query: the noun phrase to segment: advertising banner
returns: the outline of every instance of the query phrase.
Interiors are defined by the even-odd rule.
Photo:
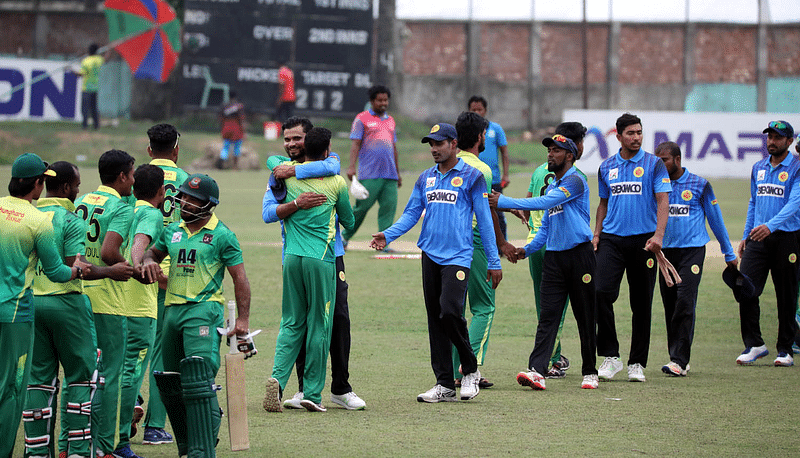
[[[80,106],[81,99],[78,75],[64,71],[65,62],[45,60],[13,58],[0,58],[0,120],[37,120],[41,121],[60,120],[80,120]],[[34,79],[51,72],[48,76],[32,84],[29,83]],[[9,95],[10,89],[22,85],[20,89]]]
[[[691,171],[705,177],[749,178],[753,163],[768,155],[765,136],[762,132],[772,120],[783,120],[800,129],[800,115],[791,113],[688,113],[682,112],[644,111],[632,113],[642,119],[643,137],[642,149],[652,153],[657,145],[666,141],[673,141],[680,146],[682,153],[682,165]],[[564,110],[563,120],[581,122],[588,130],[584,145],[584,154],[577,165],[587,174],[596,174],[601,161],[619,152],[619,143],[616,138],[615,121],[623,112],[618,110]],[[790,151],[795,152],[793,143]]]

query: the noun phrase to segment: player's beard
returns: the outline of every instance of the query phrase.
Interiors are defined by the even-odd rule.
[[[560,164],[556,163],[552,163],[548,162],[548,171],[551,172],[558,173],[564,170],[566,163],[566,161],[562,161]]]

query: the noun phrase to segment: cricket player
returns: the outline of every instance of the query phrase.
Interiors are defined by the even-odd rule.
[[[60,410],[62,435],[58,438],[60,452],[72,457],[89,457],[91,436],[90,421],[93,396],[98,384],[97,359],[97,340],[92,309],[88,297],[84,295],[82,281],[78,278],[66,283],[55,283],[44,275],[41,260],[34,266],[33,279],[35,322],[33,351],[31,355],[31,371],[23,416],[25,431],[26,456],[56,456],[54,435],[59,385],[59,362],[63,368],[64,378]],[[79,256],[85,261],[86,223],[74,213],[74,202],[79,192],[80,174],[77,167],[69,162],[59,161],[48,166],[56,175],[46,177],[46,197],[38,199],[37,208],[49,216],[54,227],[54,236],[62,262],[69,265]],[[85,280],[108,278],[124,282],[133,275],[133,268],[124,261],[108,267],[91,265],[91,271],[82,275]]]
[[[490,283],[485,281],[488,264],[477,224],[477,219],[473,218],[473,257],[470,266],[470,276],[467,293],[469,307],[472,317],[469,328],[470,343],[479,366],[483,366],[488,346],[489,337],[495,311],[495,291]],[[493,171],[477,156],[485,146],[488,121],[475,112],[462,112],[455,125],[458,137],[458,158],[463,159],[465,163],[481,171],[486,181],[487,189],[491,189]],[[497,210],[491,209],[491,215],[494,229],[495,239],[488,242],[496,244],[510,262],[515,263],[517,254],[514,246],[507,242],[500,227]],[[479,382],[479,388],[488,388],[494,385],[482,376]],[[459,365],[458,354],[453,352],[453,366],[456,371]],[[455,372],[456,387],[461,387],[461,373]]]
[[[739,254],[741,258],[741,272],[749,277],[755,286],[755,297],[743,300],[739,303],[742,339],[746,349],[736,359],[737,364],[748,365],[765,356],[769,353],[761,334],[759,298],[770,272],[775,288],[778,316],[777,355],[774,366],[793,366],[792,345],[798,326],[794,317],[797,305],[798,285],[798,268],[797,257],[800,250],[797,237],[800,230],[800,160],[788,151],[794,140],[794,129],[787,121],[771,121],[763,131],[767,136],[767,149],[770,156],[753,164],[751,176],[751,193],[742,241],[739,245]]]
[[[126,458],[133,458],[137,456],[130,450],[130,439],[133,435],[132,424],[124,420],[134,416],[134,408],[150,357],[156,330],[158,283],[147,284],[141,269],[143,256],[154,240],[158,239],[164,227],[162,214],[160,208],[164,200],[164,171],[155,165],[145,164],[137,168],[134,175],[133,193],[137,200],[135,205],[133,219],[127,238],[129,242],[125,251],[126,260],[137,270],[136,281],[127,282],[125,311],[128,334],[121,377],[120,400],[120,420],[119,439],[114,454]]]
[[[699,283],[701,279],[705,255],[705,246],[710,240],[705,226],[706,218],[720,245],[726,264],[736,269],[738,265],[713,189],[708,181],[686,170],[681,164],[681,149],[675,142],[664,142],[657,146],[654,154],[662,160],[669,174],[673,190],[670,194],[670,216],[667,223],[662,250],[666,258],[676,269],[682,280],[680,284],[668,287],[663,275],[659,276],[660,290],[665,311],[668,346],[670,362],[662,367],[662,372],[671,376],[686,376],[689,369],[689,362],[695,326],[695,313]]]
[[[34,317],[32,285],[33,277],[27,271],[37,265],[37,260],[41,259],[43,273],[54,282],[66,282],[80,277],[84,270],[89,274],[89,265],[77,259],[71,268],[65,264],[59,254],[50,217],[32,205],[32,200],[38,199],[44,189],[46,176],[55,176],[56,172],[47,169],[47,165],[36,154],[26,153],[16,158],[11,169],[11,179],[8,186],[10,196],[0,198],[0,259],[0,346],[2,353],[0,360],[0,439],[0,457],[12,458],[15,439],[26,396],[34,339]]]
[[[180,221],[180,207],[175,197],[181,184],[186,180],[189,174],[177,166],[180,149],[179,142],[180,134],[172,124],[157,124],[148,129],[147,133],[149,140],[148,153],[152,159],[150,164],[160,167],[164,172],[164,183],[165,197],[160,207],[165,227],[171,223]],[[167,256],[161,264],[161,268],[165,275],[158,280],[156,334],[150,361],[150,370],[147,371],[149,379],[149,395],[146,415],[144,421],[145,428],[142,443],[149,445],[173,443],[173,437],[165,430],[166,414],[153,374],[154,371],[163,371],[162,355],[162,327],[170,260]]]
[[[312,412],[323,412],[327,410],[321,403],[321,392],[325,384],[327,357],[329,353],[332,327],[332,302],[336,300],[336,259],[334,245],[337,220],[346,230],[354,227],[353,211],[350,206],[346,182],[340,175],[321,178],[299,180],[295,177],[285,179],[287,193],[285,206],[295,206],[295,210],[299,209],[298,198],[305,193],[323,194],[326,201],[321,205],[295,212],[286,217],[282,208],[276,208],[278,216],[284,216],[285,241],[283,269],[283,293],[281,326],[277,339],[272,375],[267,382],[267,392],[263,405],[266,411],[277,412],[282,411],[280,399],[302,345],[306,347],[305,366],[303,373],[303,398],[300,402],[301,406]],[[305,162],[324,160],[330,152],[330,131],[323,128],[313,128],[304,136]]]
[[[166,227],[145,254],[142,264],[146,279],[150,282],[155,282],[162,273],[158,264],[169,254],[171,264],[165,303],[163,330],[163,372],[156,372],[155,376],[172,428],[179,455],[214,457],[220,423],[220,410],[214,386],[214,380],[220,366],[220,336],[216,330],[223,327],[224,315],[222,282],[226,268],[232,278],[238,314],[234,325],[228,335],[244,336],[248,334],[251,295],[240,246],[235,234],[212,213],[219,202],[219,187],[209,175],[193,174],[179,188],[175,200],[180,203],[181,220]],[[250,339],[251,350],[244,354],[250,356],[256,353]]]
[[[339,226],[337,221],[334,247],[336,258],[336,296],[332,321],[330,348],[331,370],[331,402],[349,410],[363,410],[367,404],[354,392],[349,382],[349,360],[351,339],[348,300],[348,284],[346,280],[344,258],[345,251],[343,245]],[[268,159],[267,163],[276,178],[282,180],[294,176],[300,179],[338,175],[340,169],[339,156],[332,152],[324,161],[305,161],[304,136],[313,126],[307,118],[291,117],[283,124],[284,140],[284,147],[289,157],[273,156]],[[270,186],[264,194],[262,209],[262,217],[265,223],[280,221],[297,211],[322,205],[327,199],[324,194],[304,193],[294,200],[299,205],[283,204],[277,201]],[[300,403],[303,399],[303,375],[305,367],[305,347],[302,346],[295,365],[299,388],[293,397],[285,400],[282,407],[297,409],[303,408]],[[288,164],[293,160],[300,164]]]
[[[115,436],[118,429],[119,389],[127,336],[127,321],[125,317],[125,284],[109,279],[84,281],[84,291],[91,301],[97,335],[98,347],[101,351],[102,365],[100,375],[106,381],[98,388],[99,408],[92,409],[92,436],[93,446],[99,456],[110,455],[115,449]],[[133,208],[122,199],[131,195],[134,178],[134,158],[122,150],[110,150],[102,154],[98,163],[101,185],[98,189],[77,199],[75,213],[87,223],[86,240],[86,258],[95,265],[109,266],[126,261],[123,254],[133,217]],[[129,418],[121,420],[128,424]]]
[[[488,192],[484,175],[458,157],[457,132],[454,125],[439,123],[432,127],[430,133],[422,139],[422,143],[429,143],[432,156],[437,165],[423,172],[416,182],[408,203],[401,217],[386,231],[373,234],[372,247],[379,250],[412,228],[426,211],[418,244],[423,253],[422,264],[423,293],[426,306],[432,366],[437,382],[433,388],[417,396],[417,401],[432,403],[457,400],[453,376],[452,345],[456,348],[461,364],[462,379],[460,397],[463,401],[471,399],[479,394],[480,373],[476,357],[471,347],[464,312],[464,308],[474,248],[472,222],[474,213],[482,240],[494,240],[495,236],[487,198]],[[496,244],[488,243],[483,245],[488,261],[487,281],[491,281],[492,289],[503,279]]]
[[[520,255],[527,256],[537,252],[546,245],[542,274],[541,293],[542,304],[534,348],[529,358],[528,369],[518,374],[516,379],[519,384],[538,390],[546,389],[544,374],[548,368],[560,322],[567,304],[567,296],[571,298],[573,312],[577,323],[581,346],[583,380],[580,388],[593,389],[598,387],[595,350],[595,293],[594,276],[596,269],[596,261],[591,240],[589,190],[586,180],[574,166],[574,161],[580,156],[574,141],[562,135],[556,134],[543,140],[542,144],[548,148],[548,170],[555,174],[544,195],[540,197],[521,199],[513,199],[497,194],[497,207],[527,210],[547,210],[542,219],[542,224],[533,241],[518,251]]]
[[[653,292],[656,280],[656,254],[661,248],[669,210],[670,179],[662,161],[641,149],[642,137],[642,123],[637,116],[626,112],[616,120],[617,140],[621,143],[619,152],[602,162],[598,172],[600,202],[597,209],[595,230],[592,242],[596,250],[598,270],[596,275],[597,315],[597,353],[605,358],[598,371],[600,380],[611,380],[623,367],[619,352],[614,313],[614,304],[618,297],[623,273],[627,273],[632,315],[632,329],[630,353],[628,360],[628,380],[632,382],[644,382],[649,350]]]

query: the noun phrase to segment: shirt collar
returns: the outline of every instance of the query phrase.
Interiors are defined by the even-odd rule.
[[[645,153],[643,149],[640,148],[637,152],[629,161],[634,162],[640,162],[644,156]],[[622,158],[620,152],[621,152],[621,148],[620,148],[617,155],[617,159],[619,163],[626,161],[627,160]]]
[[[679,179],[675,180],[675,182],[680,183],[685,183],[688,179],[689,173],[684,166],[683,168],[682,166],[683,172],[683,173]]]
[[[150,163],[151,165],[160,166],[166,166],[170,167],[177,168],[177,166],[172,160],[168,159],[158,158],[153,158]]]
[[[145,206],[154,207],[150,202],[143,200],[137,200],[135,205],[136,207]]]
[[[794,159],[793,153],[789,152],[786,157],[779,165],[781,166],[788,167]]]
[[[568,176],[573,174],[576,173],[576,168],[573,163],[572,167],[556,182],[560,183]]]
[[[462,158],[459,158],[458,161],[454,167],[447,172],[445,173],[441,173],[438,168],[438,164],[434,166],[434,169],[438,175],[438,176],[443,177],[447,175],[450,171],[455,170],[460,172],[464,167],[466,164]]]
[[[110,194],[116,197],[121,199],[121,195],[113,188],[109,187],[110,186],[100,185],[97,190],[98,192],[102,192]]]
[[[383,115],[379,116],[374,112],[372,108],[369,108],[368,111],[372,116],[377,117],[380,119],[385,119],[388,117],[388,113],[386,112],[383,113]]]
[[[212,213],[211,217],[207,223],[196,232],[197,233],[205,229],[212,231],[217,227],[219,221],[215,214]],[[191,233],[186,224],[182,219],[179,226],[182,228],[191,236],[194,233]]]
[[[39,198],[37,202],[37,207],[41,208],[42,207],[51,206],[55,205],[60,206],[66,209],[71,212],[75,212],[75,207],[74,203],[67,198],[49,197]]]

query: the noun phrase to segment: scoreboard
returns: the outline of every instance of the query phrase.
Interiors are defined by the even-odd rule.
[[[276,108],[279,66],[289,63],[294,73],[297,99],[296,111],[303,114],[328,116],[351,115],[362,111],[368,99],[367,90],[372,84],[370,79],[373,35],[372,0],[186,0],[183,35],[184,45],[180,60],[182,76],[181,94],[183,105],[199,107],[206,82],[205,73],[209,74],[214,83],[224,83],[237,92],[240,100],[251,110],[273,113]],[[220,103],[219,91],[212,91],[209,106]]]

